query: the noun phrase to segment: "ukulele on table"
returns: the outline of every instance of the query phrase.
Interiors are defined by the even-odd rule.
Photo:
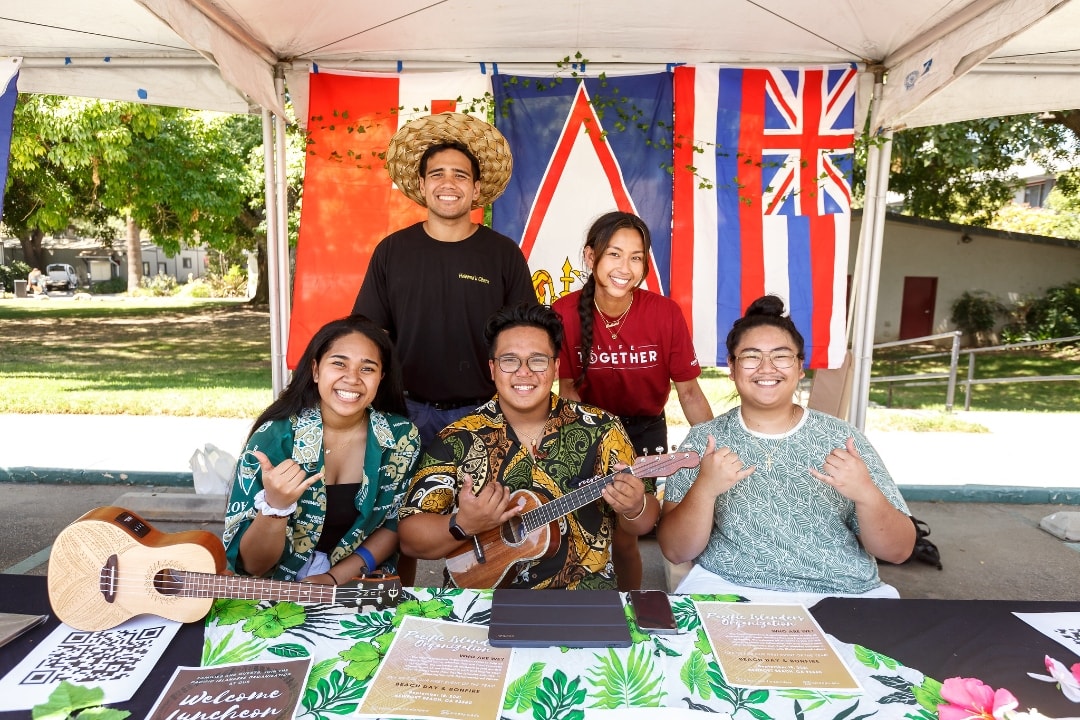
[[[291,601],[300,604],[374,605],[380,607],[395,606],[402,590],[398,576],[375,574],[337,586],[219,574],[226,568],[225,553],[221,540],[211,532],[200,530],[171,533],[160,532],[136,514],[122,508],[109,506],[91,510],[60,532],[53,545],[48,568],[48,595],[54,612],[61,621],[79,630],[94,631],[112,628],[137,615],[150,614],[181,622],[197,621],[208,613],[215,598]]]
[[[475,536],[447,557],[446,568],[456,587],[493,588],[499,586],[513,565],[552,556],[558,551],[562,539],[556,522],[566,515],[600,498],[602,489],[613,482],[618,473],[627,472],[639,477],[665,476],[678,469],[696,467],[700,461],[699,454],[691,450],[663,455],[645,456],[637,459],[633,466],[591,480],[577,489],[544,504],[531,490],[517,490],[510,495],[510,502],[514,504],[523,501],[524,511],[502,525]]]

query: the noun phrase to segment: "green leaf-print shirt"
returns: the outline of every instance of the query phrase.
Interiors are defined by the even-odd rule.
[[[751,434],[742,421],[739,407],[691,429],[680,449],[704,452],[709,434],[716,438],[716,447],[729,446],[747,466],[757,466],[754,472],[715,500],[713,529],[708,544],[695,563],[733,583],[751,587],[804,592],[857,594],[869,591],[880,584],[876,561],[860,544],[854,503],[809,474],[808,467],[821,468],[826,456],[835,448],[845,447],[847,438],[852,436],[873,481],[892,505],[908,515],[907,506],[877,453],[863,434],[848,424],[826,414],[808,409],[796,427],[783,437]],[[697,476],[696,468],[680,470],[669,478],[665,487],[665,500],[681,502]]]
[[[357,520],[329,557],[333,565],[350,554],[377,529],[384,527],[396,531],[398,510],[418,460],[420,442],[416,427],[407,419],[398,415],[370,410],[363,485],[356,497]],[[317,407],[305,409],[297,416],[265,423],[254,432],[239,460],[226,511],[223,539],[230,568],[239,574],[246,574],[239,557],[240,539],[258,513],[254,506],[254,497],[263,488],[260,463],[252,451],[261,450],[275,466],[290,457],[310,475],[320,472],[324,463],[321,413]],[[311,556],[322,533],[326,512],[326,485],[319,480],[299,498],[297,510],[287,520],[285,544],[281,558],[271,575],[273,579],[292,581]],[[389,571],[395,571],[396,558],[392,557],[382,567]]]

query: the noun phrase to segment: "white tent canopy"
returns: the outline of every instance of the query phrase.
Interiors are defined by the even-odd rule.
[[[467,63],[517,70],[551,71],[560,59],[580,53],[590,73],[630,71],[676,63],[777,64],[855,63],[863,72],[860,108],[865,109],[874,85],[873,128],[887,136],[894,129],[1025,112],[1080,108],[1080,0],[909,0],[905,3],[883,3],[878,0],[673,0],[663,3],[634,0],[550,0],[540,3],[482,0],[399,0],[393,3],[359,3],[354,0],[321,0],[315,3],[254,0],[7,0],[0,16],[0,54],[24,57],[19,90],[242,112],[261,106],[282,117],[284,77],[305,76],[311,66],[388,71],[451,68]],[[856,376],[852,420],[861,426],[868,388],[870,351],[883,212],[888,162],[888,144],[871,153],[853,324]],[[273,154],[268,154],[268,200],[271,207],[271,262],[284,251],[283,239],[274,226],[283,221],[283,183]],[[287,293],[275,291],[281,303],[275,314],[274,363],[284,357],[283,328],[287,326]],[[280,262],[276,283],[287,288],[287,278]],[[283,367],[275,364],[275,391]]]
[[[883,122],[916,126],[1018,112],[1080,106],[1080,3],[1075,0],[912,0],[903,4],[864,0],[738,0],[650,2],[635,1],[553,0],[543,3],[508,3],[489,0],[403,0],[384,4],[337,0],[303,3],[264,0],[41,0],[25,3],[8,0],[0,20],[0,53],[24,57],[21,91],[83,95],[239,112],[253,104],[281,111],[273,80],[278,63],[393,70],[467,63],[531,64],[552,67],[556,60],[579,53],[592,64],[603,66],[702,62],[748,64],[856,63],[871,71],[879,67],[891,73],[882,100]],[[904,81],[912,71],[920,73],[913,88]],[[999,84],[1020,92],[996,92]]]

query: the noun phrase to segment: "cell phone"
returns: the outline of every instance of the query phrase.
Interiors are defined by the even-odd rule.
[[[634,590],[629,593],[630,603],[633,609],[637,625],[644,632],[667,634],[673,634],[678,633],[678,629],[667,594],[659,590]]]

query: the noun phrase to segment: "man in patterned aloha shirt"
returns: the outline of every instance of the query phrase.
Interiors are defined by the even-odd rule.
[[[472,587],[615,589],[617,585],[611,562],[611,539],[617,523],[636,536],[650,531],[659,517],[659,503],[646,490],[641,480],[628,472],[616,472],[633,461],[633,449],[617,418],[597,408],[564,400],[550,391],[558,372],[558,351],[562,343],[562,324],[557,314],[546,306],[522,305],[502,309],[490,319],[484,332],[489,352],[489,368],[497,390],[495,398],[441,431],[426,452],[400,511],[399,536],[404,553],[427,559],[447,558],[449,584]],[[507,524],[527,539],[519,544],[502,542],[500,531]],[[613,474],[612,482],[591,484],[589,480]],[[486,562],[475,562],[482,552]]]

